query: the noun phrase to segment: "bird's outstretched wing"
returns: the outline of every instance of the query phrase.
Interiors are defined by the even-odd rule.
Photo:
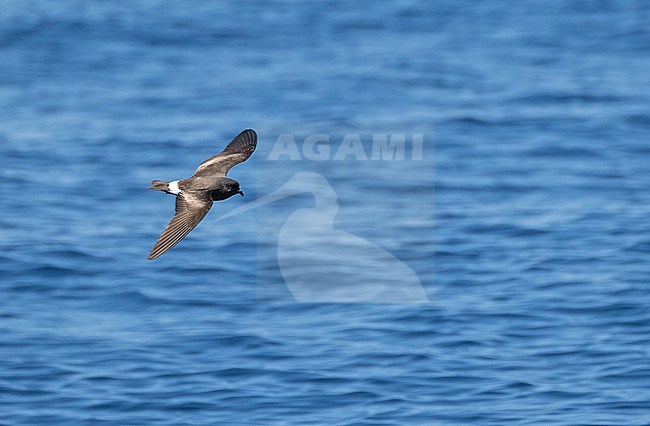
[[[222,152],[208,159],[201,163],[195,172],[194,176],[208,175],[215,176],[225,176],[233,166],[247,160],[255,150],[257,143],[257,134],[253,129],[248,129],[243,131],[229,143]]]
[[[148,260],[156,259],[165,253],[184,238],[205,216],[210,209],[213,203],[208,192],[182,192],[176,196],[175,214],[166,227],[154,245],[149,255]]]

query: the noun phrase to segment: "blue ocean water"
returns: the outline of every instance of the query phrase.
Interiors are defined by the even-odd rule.
[[[0,1],[0,420],[1,424],[227,424],[231,425],[650,424],[650,225],[650,107],[650,3],[629,1],[504,2],[438,1],[349,2],[229,1]],[[220,216],[274,191],[298,173],[312,173],[337,195],[335,228],[391,253],[391,263],[415,272],[428,300],[424,303],[344,303],[334,300],[305,301],[291,284],[302,276],[316,277],[318,286],[340,285],[339,273],[364,278],[370,266],[389,279],[391,271],[358,255],[357,246],[320,247],[308,233],[281,233],[291,217],[318,207],[318,195],[300,194],[221,220]],[[174,211],[172,197],[146,190],[151,180],[189,177],[199,162],[219,151],[240,129],[257,129],[261,141],[252,159],[232,170],[247,196],[217,204],[197,230],[161,259],[147,263],[147,253]],[[369,158],[373,135],[423,135],[422,160],[382,161],[332,158],[347,135],[359,135]],[[304,139],[328,134],[332,155],[320,162],[304,157]],[[289,135],[295,139],[301,158],[273,160],[272,149]],[[307,267],[300,258],[300,254],[317,261]]]

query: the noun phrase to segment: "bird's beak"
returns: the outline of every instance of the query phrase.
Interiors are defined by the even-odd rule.
[[[243,198],[244,194],[243,191],[242,192],[241,190],[236,193],[240,194]]]

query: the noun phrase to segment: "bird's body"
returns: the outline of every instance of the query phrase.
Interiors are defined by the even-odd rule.
[[[232,193],[232,189],[239,186],[239,182],[230,178],[218,176],[200,176],[169,182],[154,180],[151,189],[160,190],[169,194],[176,195],[183,193],[200,191],[199,192],[207,191],[210,192],[212,201],[218,201],[226,199],[238,193],[238,191]]]
[[[242,132],[220,153],[206,160],[200,164],[192,177],[169,182],[160,180],[154,180],[150,189],[162,191],[176,196],[176,213],[152,248],[148,260],[156,259],[166,252],[179,242],[203,219],[212,206],[213,201],[221,201],[237,194],[243,195],[238,181],[225,177],[229,170],[235,165],[247,160],[256,148],[257,136],[253,130],[249,129]]]

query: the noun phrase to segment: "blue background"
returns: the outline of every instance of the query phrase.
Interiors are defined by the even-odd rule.
[[[10,424],[496,424],[650,424],[649,161],[650,153],[650,4],[639,1],[490,2],[454,1],[339,2],[235,1],[0,1],[0,422]],[[425,304],[297,303],[285,294],[275,258],[277,235],[258,230],[314,203],[307,194],[268,206],[269,216],[252,211],[218,222],[219,214],[275,189],[295,172],[309,170],[325,175],[339,197],[338,227],[385,248],[417,272],[432,302]],[[240,129],[256,128],[261,144],[251,160],[231,171],[248,196],[218,204],[194,233],[159,261],[146,262],[147,253],[174,210],[171,197],[147,191],[150,180],[187,178],[199,162],[220,150]],[[281,134],[294,134],[298,142],[314,133],[331,134],[333,150],[347,133],[360,134],[424,134],[425,148],[422,161],[269,161],[270,148]]]

